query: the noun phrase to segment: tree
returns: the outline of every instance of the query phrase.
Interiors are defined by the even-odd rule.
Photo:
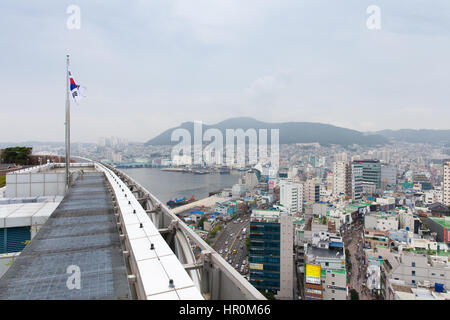
[[[199,228],[203,230],[204,228],[204,222],[207,220],[206,217],[203,216],[199,221],[198,226]]]
[[[6,163],[12,163],[19,164],[23,165],[28,163],[29,161],[30,156],[32,152],[32,148],[30,147],[14,147],[10,148],[5,148],[2,153],[1,158],[2,156],[2,161]]]
[[[274,293],[270,291],[259,291],[267,298],[265,299],[272,300],[276,300]]]
[[[355,289],[351,289],[350,292],[350,296],[351,300],[359,300],[359,294]]]
[[[245,241],[246,241],[247,252],[248,251],[250,250],[250,237],[249,237],[248,238],[247,237]]]

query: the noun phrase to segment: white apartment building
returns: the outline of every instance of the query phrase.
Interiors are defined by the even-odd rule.
[[[442,203],[443,203],[443,188],[439,187],[441,186],[436,186],[434,189],[425,191],[424,194],[424,200],[423,200],[426,205],[430,205],[437,202]]]
[[[450,268],[447,256],[442,256],[422,254],[411,252],[406,252],[404,251],[397,254],[393,254],[389,255],[383,264],[382,275],[382,279],[385,289],[384,293],[387,300],[393,299],[393,292],[389,289],[392,284],[402,284],[412,286],[416,286],[420,283],[429,283],[432,287],[436,284],[443,284],[447,291],[450,287]]]
[[[341,193],[345,194],[346,190],[346,162],[342,161],[338,161],[333,163],[333,193],[334,195],[338,195]]]
[[[443,182],[443,203],[448,206],[450,206],[450,162],[448,159],[444,164],[443,169],[444,167]]]
[[[289,209],[290,213],[302,212],[303,206],[303,188],[302,184],[298,183],[294,183],[286,181],[280,181],[280,204]]]

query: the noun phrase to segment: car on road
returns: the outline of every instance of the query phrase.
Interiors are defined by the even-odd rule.
[[[221,255],[223,253],[223,249],[222,248],[219,252]]]
[[[225,245],[228,245],[228,241],[225,241]]]
[[[237,270],[239,268],[239,264],[236,264],[235,267]]]
[[[225,252],[228,252],[228,248],[225,248]]]

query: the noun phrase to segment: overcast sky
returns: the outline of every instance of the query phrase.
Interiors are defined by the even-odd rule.
[[[186,121],[199,120],[211,124],[233,117],[248,116],[268,122],[305,121],[328,123],[362,131],[408,128],[450,129],[450,0],[444,0],[222,0],[160,0],[58,1],[0,0],[0,141],[64,141],[65,75],[65,55],[71,54],[71,68],[76,81],[87,88],[88,97],[77,106],[72,104],[72,142],[96,142],[100,136],[117,136],[133,141],[146,141],[164,130]],[[67,29],[67,7],[73,4],[81,8],[81,30]],[[369,5],[377,5],[381,10],[381,30],[369,30],[365,24],[370,15],[366,11]]]

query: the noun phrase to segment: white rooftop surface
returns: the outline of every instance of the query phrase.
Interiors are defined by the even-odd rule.
[[[131,192],[120,179],[112,171],[101,165],[96,164],[99,170],[104,172],[115,192],[121,212],[124,230],[129,240],[130,247],[130,252],[137,264],[140,279],[142,280],[143,286],[147,299],[156,300],[183,300],[187,299],[198,300],[203,300],[203,297],[188,274],[185,269],[152,222],[150,218]],[[173,286],[169,285],[169,280],[173,280]],[[154,249],[150,249],[153,243]]]
[[[216,205],[216,203],[220,203],[225,201],[229,199],[221,197],[214,195],[197,201],[195,201],[190,203],[182,206],[177,207],[172,209],[172,212],[176,214],[197,207],[201,207],[203,206],[207,208],[212,207]]]
[[[57,207],[60,202],[55,202],[45,201],[47,202],[32,203],[4,204],[0,205],[0,228],[20,227],[38,225],[42,225],[49,217]]]

